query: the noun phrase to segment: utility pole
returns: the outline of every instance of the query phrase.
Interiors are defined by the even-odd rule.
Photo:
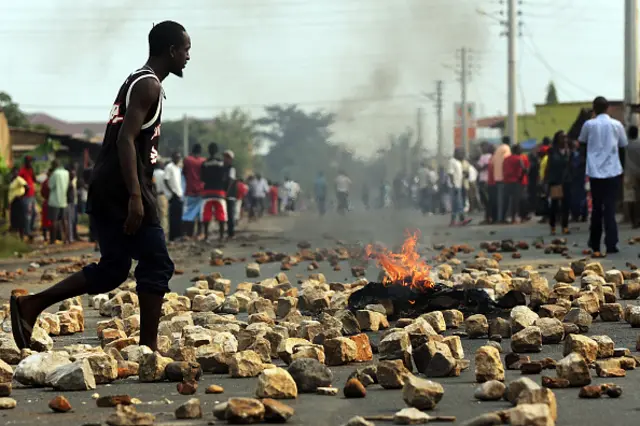
[[[638,105],[640,96],[638,82],[638,0],[625,0],[625,85],[624,90],[625,118],[625,122],[627,129],[631,126],[639,126],[638,113],[634,111],[633,105]]]
[[[186,114],[184,114],[183,117],[183,156],[185,157],[189,155],[189,127],[188,118]]]
[[[508,0],[508,16],[507,27],[508,49],[508,119],[507,123],[508,129],[508,135],[512,144],[518,143],[517,138],[516,91],[517,86],[516,73],[516,40],[517,34],[516,30],[517,24],[517,14],[516,10],[517,0]]]
[[[470,150],[468,137],[467,108],[467,78],[468,74],[467,55],[467,49],[463,47],[459,50],[460,54],[460,63],[461,67],[460,72],[461,96],[461,107],[462,111],[461,120],[461,129],[462,133],[461,138],[462,146],[467,157]]]

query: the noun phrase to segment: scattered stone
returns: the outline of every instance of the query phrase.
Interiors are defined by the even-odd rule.
[[[178,383],[176,387],[178,392],[182,395],[192,395],[196,393],[198,388],[198,382],[194,380],[188,380]]]
[[[554,377],[542,376],[542,386],[547,388],[554,389],[560,389],[567,388],[571,386],[571,384],[568,379]]]
[[[378,382],[384,389],[400,389],[404,386],[406,378],[411,375],[410,371],[405,366],[402,360],[387,360],[385,361],[379,361],[377,368],[377,376]]]
[[[461,425],[463,426],[497,426],[503,424],[503,420],[501,416],[497,413],[488,413],[481,415],[469,420]]]
[[[563,321],[567,323],[575,324],[579,329],[579,331],[583,333],[588,332],[593,320],[593,318],[588,312],[583,309],[577,308],[573,308],[568,312]]]
[[[565,340],[564,346],[563,355],[566,356],[573,352],[581,355],[585,359],[588,364],[596,361],[598,352],[598,343],[589,337],[577,334],[569,334]]]
[[[426,424],[429,420],[430,416],[423,412],[418,409],[412,407],[410,408],[405,408],[394,414],[393,420],[394,424],[405,425]]]
[[[202,409],[201,407],[200,400],[196,398],[192,398],[180,405],[175,411],[175,415],[176,419],[198,419],[203,417]]]
[[[528,326],[512,335],[511,346],[512,351],[518,353],[529,353],[540,352],[542,349],[542,336],[541,329],[536,326]]]
[[[265,407],[259,400],[251,398],[231,398],[227,401],[227,405],[225,411],[225,419],[232,424],[250,424],[262,422],[264,420],[265,412]]]
[[[510,426],[553,426],[555,423],[550,412],[549,406],[545,404],[522,404],[509,411]]]
[[[292,399],[297,398],[298,394],[296,383],[287,370],[280,368],[271,368],[263,371],[258,378],[256,396],[260,398],[285,399]]]
[[[557,374],[559,378],[567,379],[572,387],[584,386],[591,383],[591,376],[587,362],[583,356],[575,352],[573,352],[558,362],[556,368]]]
[[[484,383],[477,387],[474,393],[474,397],[479,400],[484,401],[495,401],[499,400],[503,397],[506,387],[502,382],[495,380],[491,380]]]
[[[293,416],[295,412],[293,408],[283,403],[270,398],[266,398],[261,401],[264,406],[265,410],[264,418],[265,422],[270,423],[285,423]]]
[[[346,423],[342,426],[375,426],[375,424],[371,422],[368,421],[362,417],[358,416],[356,416],[352,418]]]
[[[540,389],[540,385],[530,379],[526,377],[522,377],[509,383],[504,394],[504,399],[508,401],[515,406],[521,393],[527,390],[531,390]]]
[[[442,311],[446,326],[449,329],[455,329],[459,328],[464,321],[464,316],[462,312],[458,310],[446,310]]]
[[[245,269],[247,278],[255,278],[260,277],[260,265],[257,263],[249,263],[246,267]]]
[[[539,316],[532,310],[525,306],[517,306],[511,310],[510,315],[510,320],[513,332],[516,333],[522,330],[527,327],[534,325],[535,321],[539,319]]]
[[[487,319],[484,315],[480,314],[476,314],[468,317],[464,322],[465,326],[465,330],[468,335],[470,339],[482,338],[486,337],[489,331],[489,327]]]
[[[209,386],[208,386],[206,390],[205,389],[205,394],[220,394],[224,393],[224,389],[223,387],[218,385],[213,384]]]
[[[640,297],[640,282],[628,282],[618,287],[619,291],[620,298],[623,300],[634,300]]]
[[[116,412],[107,418],[106,423],[110,426],[131,426],[129,425],[142,426],[153,425],[155,422],[155,416],[150,413],[139,413],[133,405],[118,405],[116,408]]]
[[[490,322],[489,327],[489,332],[490,336],[499,336],[502,338],[510,338],[512,334],[512,327],[510,321],[507,320],[501,317],[497,317]],[[494,340],[494,338],[491,339]]]
[[[600,306],[599,314],[602,321],[609,322],[617,322],[622,319],[623,309],[621,304],[617,303],[605,303]]]
[[[90,365],[87,359],[83,359],[72,363],[60,366],[46,377],[46,382],[51,385],[54,389],[66,391],[75,391],[96,389],[96,382]]]
[[[6,382],[8,383],[0,383],[0,397],[7,397],[11,395],[12,389],[12,383],[10,382]]]
[[[2,397],[1,399],[0,397],[0,410],[12,409],[16,407],[17,403],[15,399],[10,398],[6,397]]]
[[[237,378],[256,377],[263,371],[264,367],[260,356],[256,352],[249,350],[239,352],[232,355],[229,364],[229,372],[232,377]]]
[[[334,396],[338,394],[339,390],[338,388],[330,387],[319,387],[317,388],[316,389],[316,394],[326,396]]]
[[[331,385],[333,378],[333,374],[327,366],[314,359],[306,358],[294,360],[289,366],[288,371],[295,382],[300,393],[314,393],[318,387],[326,387]]]
[[[146,354],[142,357],[139,368],[139,380],[142,382],[157,382],[162,381],[166,378],[165,371],[167,365],[174,361],[170,358],[164,357],[157,352]]]
[[[38,352],[43,352],[52,351],[54,343],[48,332],[39,326],[35,326],[32,333],[30,344],[31,349]]]
[[[540,362],[532,362],[528,363],[524,363],[520,366],[520,370],[522,374],[526,374],[531,375],[539,374],[542,372],[543,368],[543,364]]]
[[[561,342],[564,337],[564,328],[561,321],[555,318],[541,318],[535,322],[535,326],[539,327],[541,332],[543,344],[557,344]]]
[[[96,401],[97,406],[102,408],[115,407],[119,405],[132,405],[132,398],[128,395],[114,395],[112,396],[107,396],[99,397]]]
[[[584,386],[580,389],[579,396],[580,398],[591,399],[596,399],[601,397],[603,392],[602,386],[598,385],[587,385],[589,386]]]
[[[386,315],[382,313],[369,310],[360,310],[356,312],[356,318],[362,331],[377,331],[380,329],[385,329],[389,327],[389,324]]]
[[[444,394],[444,388],[438,383],[411,375],[410,374],[405,381],[402,391],[403,399],[408,406],[414,407],[420,410],[430,410],[434,408],[442,398]]]
[[[490,380],[504,381],[504,367],[500,358],[500,355],[498,350],[492,347],[487,346],[483,346],[476,351],[475,358],[475,370],[476,380],[479,384]]]
[[[356,378],[350,378],[346,383],[343,391],[345,398],[364,398],[366,395],[366,389],[362,383]]]
[[[200,366],[197,362],[175,361],[168,364],[165,368],[165,373],[166,377],[169,381],[178,382],[189,380],[199,380],[202,374],[202,370]]]
[[[557,411],[557,403],[555,395],[549,388],[539,388],[537,389],[528,389],[521,392],[517,400],[517,405],[528,404],[545,404],[549,406],[550,415],[554,422],[557,421],[558,414]]]
[[[605,393],[611,398],[617,398],[621,396],[622,394],[622,388],[619,386],[611,383],[609,384],[603,384],[602,387]]]
[[[36,353],[21,360],[15,370],[14,379],[21,384],[28,386],[45,386],[47,376],[61,366],[66,365],[71,363],[68,357],[64,354],[57,352]]]
[[[604,378],[619,378],[626,377],[626,370],[625,370],[621,368],[610,368],[608,369],[597,369],[597,372],[596,370],[598,376]]]
[[[574,283],[576,277],[574,271],[569,267],[560,267],[560,269],[559,269],[554,277],[555,280],[560,283],[566,283],[570,284]]]
[[[366,334],[360,334],[356,335],[347,337],[356,344],[356,356],[354,361],[359,362],[364,362],[369,361],[373,359],[373,355],[371,345],[369,338]]]
[[[505,355],[505,365],[508,370],[520,370],[522,364],[531,362],[530,357],[526,355],[522,355],[512,352]]]
[[[62,413],[70,411],[72,409],[71,405],[67,399],[63,396],[60,395],[53,398],[48,404],[49,408],[56,412]]]

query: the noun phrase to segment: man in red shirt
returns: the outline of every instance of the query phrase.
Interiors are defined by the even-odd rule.
[[[186,184],[183,215],[182,219],[185,227],[185,234],[189,236],[197,236],[200,232],[194,233],[195,228],[194,224],[199,218],[202,208],[202,199],[201,195],[204,185],[201,176],[201,168],[206,158],[201,156],[202,148],[200,144],[195,144],[192,149],[192,153],[183,159],[183,174],[185,178]]]
[[[521,181],[521,202],[520,204],[521,218],[524,222],[530,220],[529,213],[529,207],[535,200],[530,200],[529,195],[528,186],[529,188],[529,177],[530,161],[528,156],[522,153],[518,155],[522,158],[524,169],[527,170],[523,173]]]
[[[503,173],[506,190],[509,209],[509,214],[511,215],[512,223],[517,223],[516,216],[518,214],[522,220],[521,199],[523,188],[522,182],[526,177],[527,172],[520,145],[515,145],[512,150],[512,155],[504,159],[503,166]]]
[[[31,156],[25,156],[23,166],[19,171],[19,176],[27,182],[27,189],[24,197],[26,220],[25,225],[25,232],[28,237],[33,239],[33,233],[36,215],[36,202],[35,173],[32,164],[33,160]]]

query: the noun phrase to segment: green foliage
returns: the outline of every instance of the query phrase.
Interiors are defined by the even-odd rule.
[[[0,237],[0,259],[3,258],[13,257],[16,253],[21,254],[26,253],[30,251],[29,245],[15,236],[11,235],[4,235]]]
[[[26,114],[20,110],[19,105],[13,101],[11,97],[5,92],[0,92],[0,110],[2,110],[7,120],[10,127],[19,127],[26,128],[30,127],[30,123],[28,119]]]
[[[546,103],[548,105],[553,104],[557,104],[559,103],[556,89],[554,84],[552,81],[548,84],[547,88]]]

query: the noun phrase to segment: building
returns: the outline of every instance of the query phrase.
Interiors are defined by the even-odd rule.
[[[522,142],[534,140],[540,142],[545,136],[552,137],[555,132],[559,130],[563,130],[567,133],[572,128],[582,110],[590,110],[592,106],[592,101],[586,101],[582,102],[572,102],[552,104],[535,104],[535,113],[518,115],[517,120],[517,141]],[[497,129],[503,134],[507,134],[505,116],[495,116],[482,118],[477,120],[477,127],[487,129]],[[624,123],[624,107],[622,101],[610,101],[610,107],[609,114]]]

